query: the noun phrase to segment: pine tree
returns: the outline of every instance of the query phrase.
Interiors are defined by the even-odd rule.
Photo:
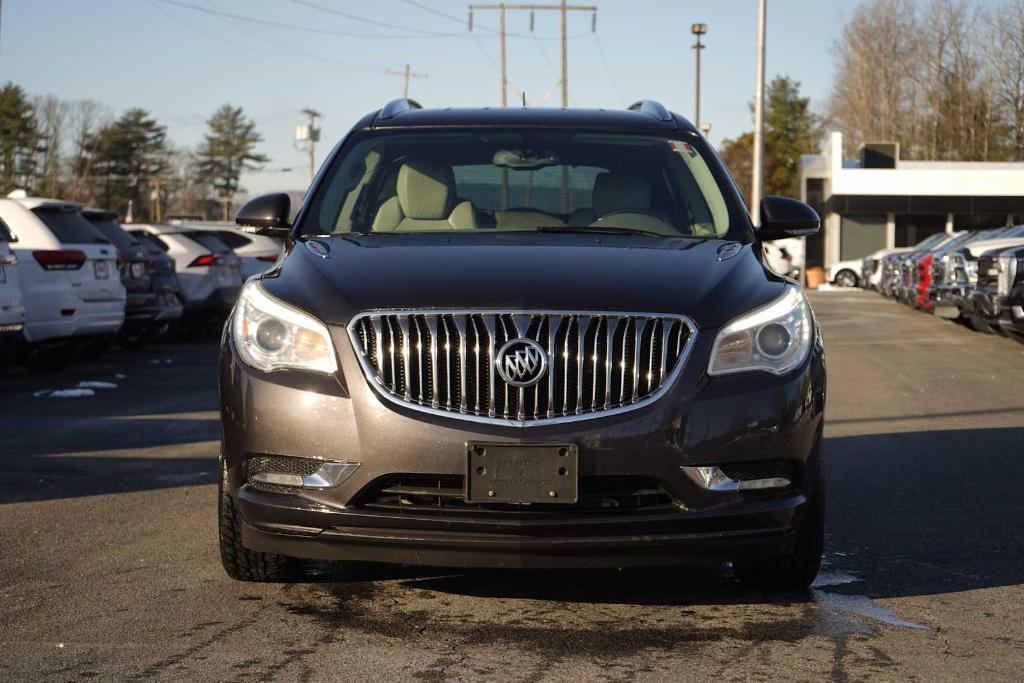
[[[257,169],[270,159],[254,150],[263,139],[252,120],[245,117],[242,108],[224,104],[207,122],[209,130],[198,150],[200,179],[214,190],[217,197],[231,198],[242,189],[239,183],[242,172]]]
[[[138,217],[145,219],[151,216],[149,194],[150,181],[163,175],[169,168],[169,155],[166,138],[166,129],[162,126],[143,109],[131,108],[115,121],[99,129],[91,138],[86,146],[89,157],[90,176],[98,187],[96,197],[107,208],[122,212],[126,210],[129,201],[133,201]]]
[[[771,81],[766,91],[764,133],[764,195],[799,196],[800,159],[802,155],[816,153],[824,133],[821,118],[811,111],[809,98],[799,96],[799,82],[785,76],[778,76]],[[721,154],[749,204],[751,187],[753,132],[746,132],[734,139],[723,141]]]
[[[19,86],[9,82],[0,87],[0,192],[5,195],[13,189],[26,189],[31,193],[37,180],[37,164],[39,155],[42,150],[42,143],[34,107],[27,93]]]

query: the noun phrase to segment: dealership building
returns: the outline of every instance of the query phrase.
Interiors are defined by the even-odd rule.
[[[838,261],[859,258],[883,248],[910,246],[935,232],[994,227],[1024,223],[1024,162],[961,162],[900,160],[898,143],[869,144],[862,147],[856,160],[843,160],[843,135],[833,131],[820,154],[803,156],[801,162],[801,199],[815,208],[822,217],[822,231],[807,240],[807,265],[827,267]]]

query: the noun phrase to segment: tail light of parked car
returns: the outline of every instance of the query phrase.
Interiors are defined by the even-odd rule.
[[[60,270],[78,270],[84,265],[87,259],[86,255],[83,251],[77,250],[38,250],[32,252],[34,258],[39,265],[45,270],[51,271]]]
[[[221,262],[221,255],[209,253],[211,254],[204,254],[198,257],[191,262],[188,267],[207,267],[216,265]]]

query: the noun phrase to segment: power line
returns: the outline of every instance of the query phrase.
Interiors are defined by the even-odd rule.
[[[602,45],[596,33],[593,35],[595,44],[609,81],[618,98],[621,105],[626,107],[626,102],[620,90],[611,70],[610,65]]]
[[[327,13],[356,21],[397,30],[403,30],[425,35],[445,37],[463,37],[462,33],[440,32],[418,28],[398,25],[359,16],[332,8],[323,6],[308,0],[291,0],[293,3]]]
[[[269,20],[227,12],[178,0],[153,0],[161,3],[203,13],[214,16],[224,17],[244,22],[269,26],[277,28],[316,34],[353,38],[376,39],[411,39],[432,37],[424,34],[396,35],[370,34],[349,32],[333,30]],[[461,37],[461,34],[452,34],[452,37]]]
[[[466,19],[457,17],[453,15],[443,12],[421,2],[414,0],[400,0],[403,2],[426,12],[466,25]],[[561,40],[561,36],[537,36],[531,33],[526,34],[506,31],[505,36],[525,39],[553,41]],[[499,33],[501,30],[489,26],[473,23],[472,28],[478,28],[493,33]],[[590,34],[585,33],[576,34],[566,37],[571,40],[583,37]]]
[[[351,70],[377,73],[383,70],[385,66],[371,66],[351,63],[306,50],[283,42],[266,32],[260,31],[266,38],[277,45],[272,51],[258,50],[253,49],[249,41],[237,41],[231,49],[241,48],[259,56],[279,58],[283,54],[290,61],[307,67],[333,71],[339,66]],[[220,45],[225,44],[223,35],[211,31],[184,18],[156,4],[164,0],[147,0],[153,8],[196,31],[205,35],[216,41]],[[234,18],[216,15],[214,16],[228,25]],[[302,55],[313,62],[293,58],[295,54]],[[264,45],[264,42],[257,42],[258,45]],[[319,64],[314,62],[323,62]]]

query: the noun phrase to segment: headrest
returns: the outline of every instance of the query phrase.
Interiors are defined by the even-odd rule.
[[[423,161],[411,161],[403,164],[400,169],[397,180],[397,194],[402,211],[406,217],[415,219],[436,220],[447,219],[451,200],[454,193],[454,175],[450,166],[439,165]]]
[[[631,174],[606,172],[597,176],[594,187],[592,204],[595,213],[598,218],[616,211],[628,211],[632,210],[644,212],[649,211],[651,204],[651,194],[649,185],[643,177]]]

